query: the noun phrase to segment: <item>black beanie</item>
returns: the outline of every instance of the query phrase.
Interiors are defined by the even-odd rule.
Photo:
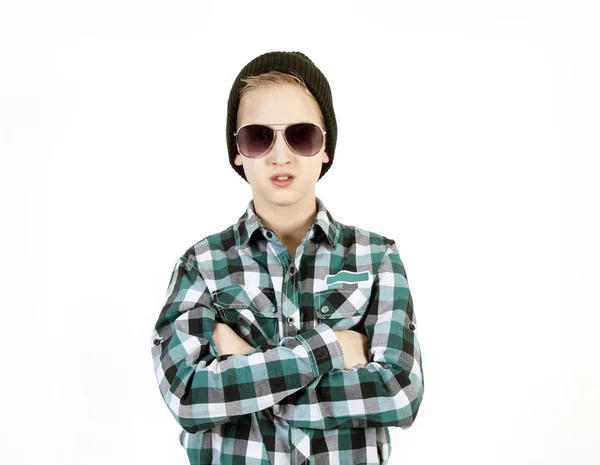
[[[319,105],[324,119],[326,135],[326,144],[325,149],[329,158],[329,162],[323,164],[319,180],[329,169],[333,161],[337,136],[337,125],[333,106],[330,86],[326,78],[308,57],[300,52],[293,52],[275,51],[265,53],[253,59],[241,70],[235,79],[229,95],[227,110],[226,131],[226,137],[230,163],[233,169],[247,182],[243,167],[234,164],[234,159],[237,153],[237,148],[234,133],[236,129],[238,108],[240,103],[240,89],[247,84],[240,80],[249,76],[254,76],[271,71],[277,71],[285,73],[293,73],[301,77]]]

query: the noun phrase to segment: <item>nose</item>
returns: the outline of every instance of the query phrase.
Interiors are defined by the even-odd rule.
[[[275,130],[275,139],[271,152],[274,157],[279,164],[288,160],[292,157],[293,153],[287,144],[284,138],[283,130]]]

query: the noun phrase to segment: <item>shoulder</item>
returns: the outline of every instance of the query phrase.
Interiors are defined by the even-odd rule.
[[[395,246],[395,241],[391,238],[379,233],[353,225],[347,225],[336,221],[339,237],[338,241],[346,248],[355,247],[368,247],[373,250],[380,250],[385,252],[389,248]]]
[[[204,268],[213,268],[214,261],[226,256],[227,251],[235,247],[234,226],[232,225],[222,231],[212,234],[201,239],[186,249],[180,257],[180,261],[190,267],[200,270]]]

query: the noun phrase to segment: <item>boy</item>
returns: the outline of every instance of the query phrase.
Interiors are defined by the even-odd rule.
[[[420,349],[416,335],[416,321],[405,270],[394,241],[381,235],[335,221],[315,192],[315,185],[333,163],[337,130],[330,89],[326,78],[310,59],[300,52],[268,52],[250,61],[237,75],[229,95],[226,134],[231,167],[251,185],[253,198],[236,224],[193,245],[177,260],[169,283],[166,300],[152,332],[152,356],[161,393],[170,412],[183,428],[179,437],[191,464],[228,463],[269,464],[387,464],[391,450],[388,426],[410,427],[418,412],[424,389]]]

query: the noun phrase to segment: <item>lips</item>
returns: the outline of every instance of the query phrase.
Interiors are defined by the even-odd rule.
[[[278,177],[284,177],[293,178],[294,176],[290,173],[280,173],[273,175],[271,178],[271,180],[277,180]]]
[[[294,179],[293,177],[289,177],[289,178],[283,180],[279,180],[274,177],[271,180],[274,185],[280,187],[280,188],[284,188],[291,185],[293,183]]]

